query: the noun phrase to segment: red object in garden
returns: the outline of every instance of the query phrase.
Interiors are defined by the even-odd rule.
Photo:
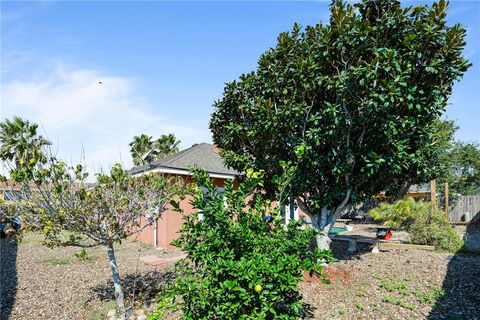
[[[392,233],[390,229],[391,228],[377,228],[377,238],[380,239],[384,240],[388,240],[392,237]]]

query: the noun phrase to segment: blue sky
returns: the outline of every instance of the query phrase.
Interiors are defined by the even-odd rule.
[[[221,97],[224,83],[254,69],[259,55],[275,44],[277,35],[281,32],[290,29],[294,22],[306,25],[329,21],[328,2],[206,2],[44,1],[25,2],[1,1],[1,86],[0,119],[16,114],[40,123],[45,133],[52,140],[59,155],[67,160],[78,161],[83,150],[87,164],[96,169],[108,166],[116,160],[130,166],[128,144],[133,136],[144,133],[157,137],[162,134],[172,132],[182,140],[182,147],[187,147],[196,142],[211,141],[208,125],[213,101]],[[468,33],[465,55],[474,65],[455,88],[447,112],[448,117],[457,121],[460,126],[457,139],[480,141],[480,1],[451,1],[448,16],[450,24],[459,22],[466,26]],[[409,1],[404,5],[425,3]]]

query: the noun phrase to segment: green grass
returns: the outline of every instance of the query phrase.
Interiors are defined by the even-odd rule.
[[[394,276],[390,276],[385,278],[379,278],[380,282],[379,287],[390,293],[405,296],[409,296],[413,293],[409,289],[407,283],[409,281],[411,281],[411,277],[406,278],[408,279],[399,280]],[[410,303],[406,303],[400,298],[390,295],[386,295],[383,299],[384,302],[387,303],[411,310],[415,310],[417,305]]]
[[[418,302],[421,304],[433,304],[440,298],[445,295],[445,291],[441,288],[432,284],[425,290],[418,289],[413,291],[408,288],[408,282],[414,278],[409,275],[406,279],[399,280],[394,276],[384,277],[384,278],[377,275],[376,279],[380,280],[379,288],[381,288],[394,295],[387,294],[383,299],[384,302],[411,310],[415,310],[417,305],[410,303],[405,303],[398,295],[406,297],[413,294]]]
[[[402,299],[393,297],[393,296],[388,295],[384,297],[383,301],[386,303],[388,303],[394,305],[411,310],[415,310],[416,309],[416,305],[409,303],[405,303]]]
[[[40,262],[45,264],[60,265],[67,265],[71,263],[71,258],[50,257],[48,257],[41,260],[40,261]]]
[[[374,307],[373,305],[372,311],[375,312],[381,312],[382,310],[382,308],[380,306],[376,305]]]
[[[21,238],[20,245],[34,244],[38,244],[41,245],[41,244],[43,240],[43,235],[38,233],[27,233]]]
[[[387,295],[383,298],[383,302],[391,304],[395,304],[395,298],[389,295]]]
[[[400,299],[396,299],[396,305],[401,307],[404,308],[411,310],[415,310],[416,308],[416,306],[414,304],[410,303],[406,303],[402,300]]]
[[[94,256],[91,255],[91,253],[87,252],[87,250],[83,248],[78,252],[72,254],[77,260],[82,261],[89,261],[94,260]]]

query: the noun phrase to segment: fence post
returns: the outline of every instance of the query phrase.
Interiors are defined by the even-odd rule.
[[[431,183],[431,201],[432,205],[435,205],[436,203],[436,180],[432,180]]]
[[[445,213],[447,221],[449,221],[449,186],[448,182],[445,182]]]

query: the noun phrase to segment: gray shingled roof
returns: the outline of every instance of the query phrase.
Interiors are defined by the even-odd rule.
[[[200,144],[196,144],[175,154],[155,161],[150,164],[134,167],[128,171],[132,174],[134,174],[159,168],[183,170],[189,170],[192,166],[196,165],[212,174],[217,174],[236,175],[238,172],[225,166],[223,158],[213,151],[213,144],[201,143]]]

